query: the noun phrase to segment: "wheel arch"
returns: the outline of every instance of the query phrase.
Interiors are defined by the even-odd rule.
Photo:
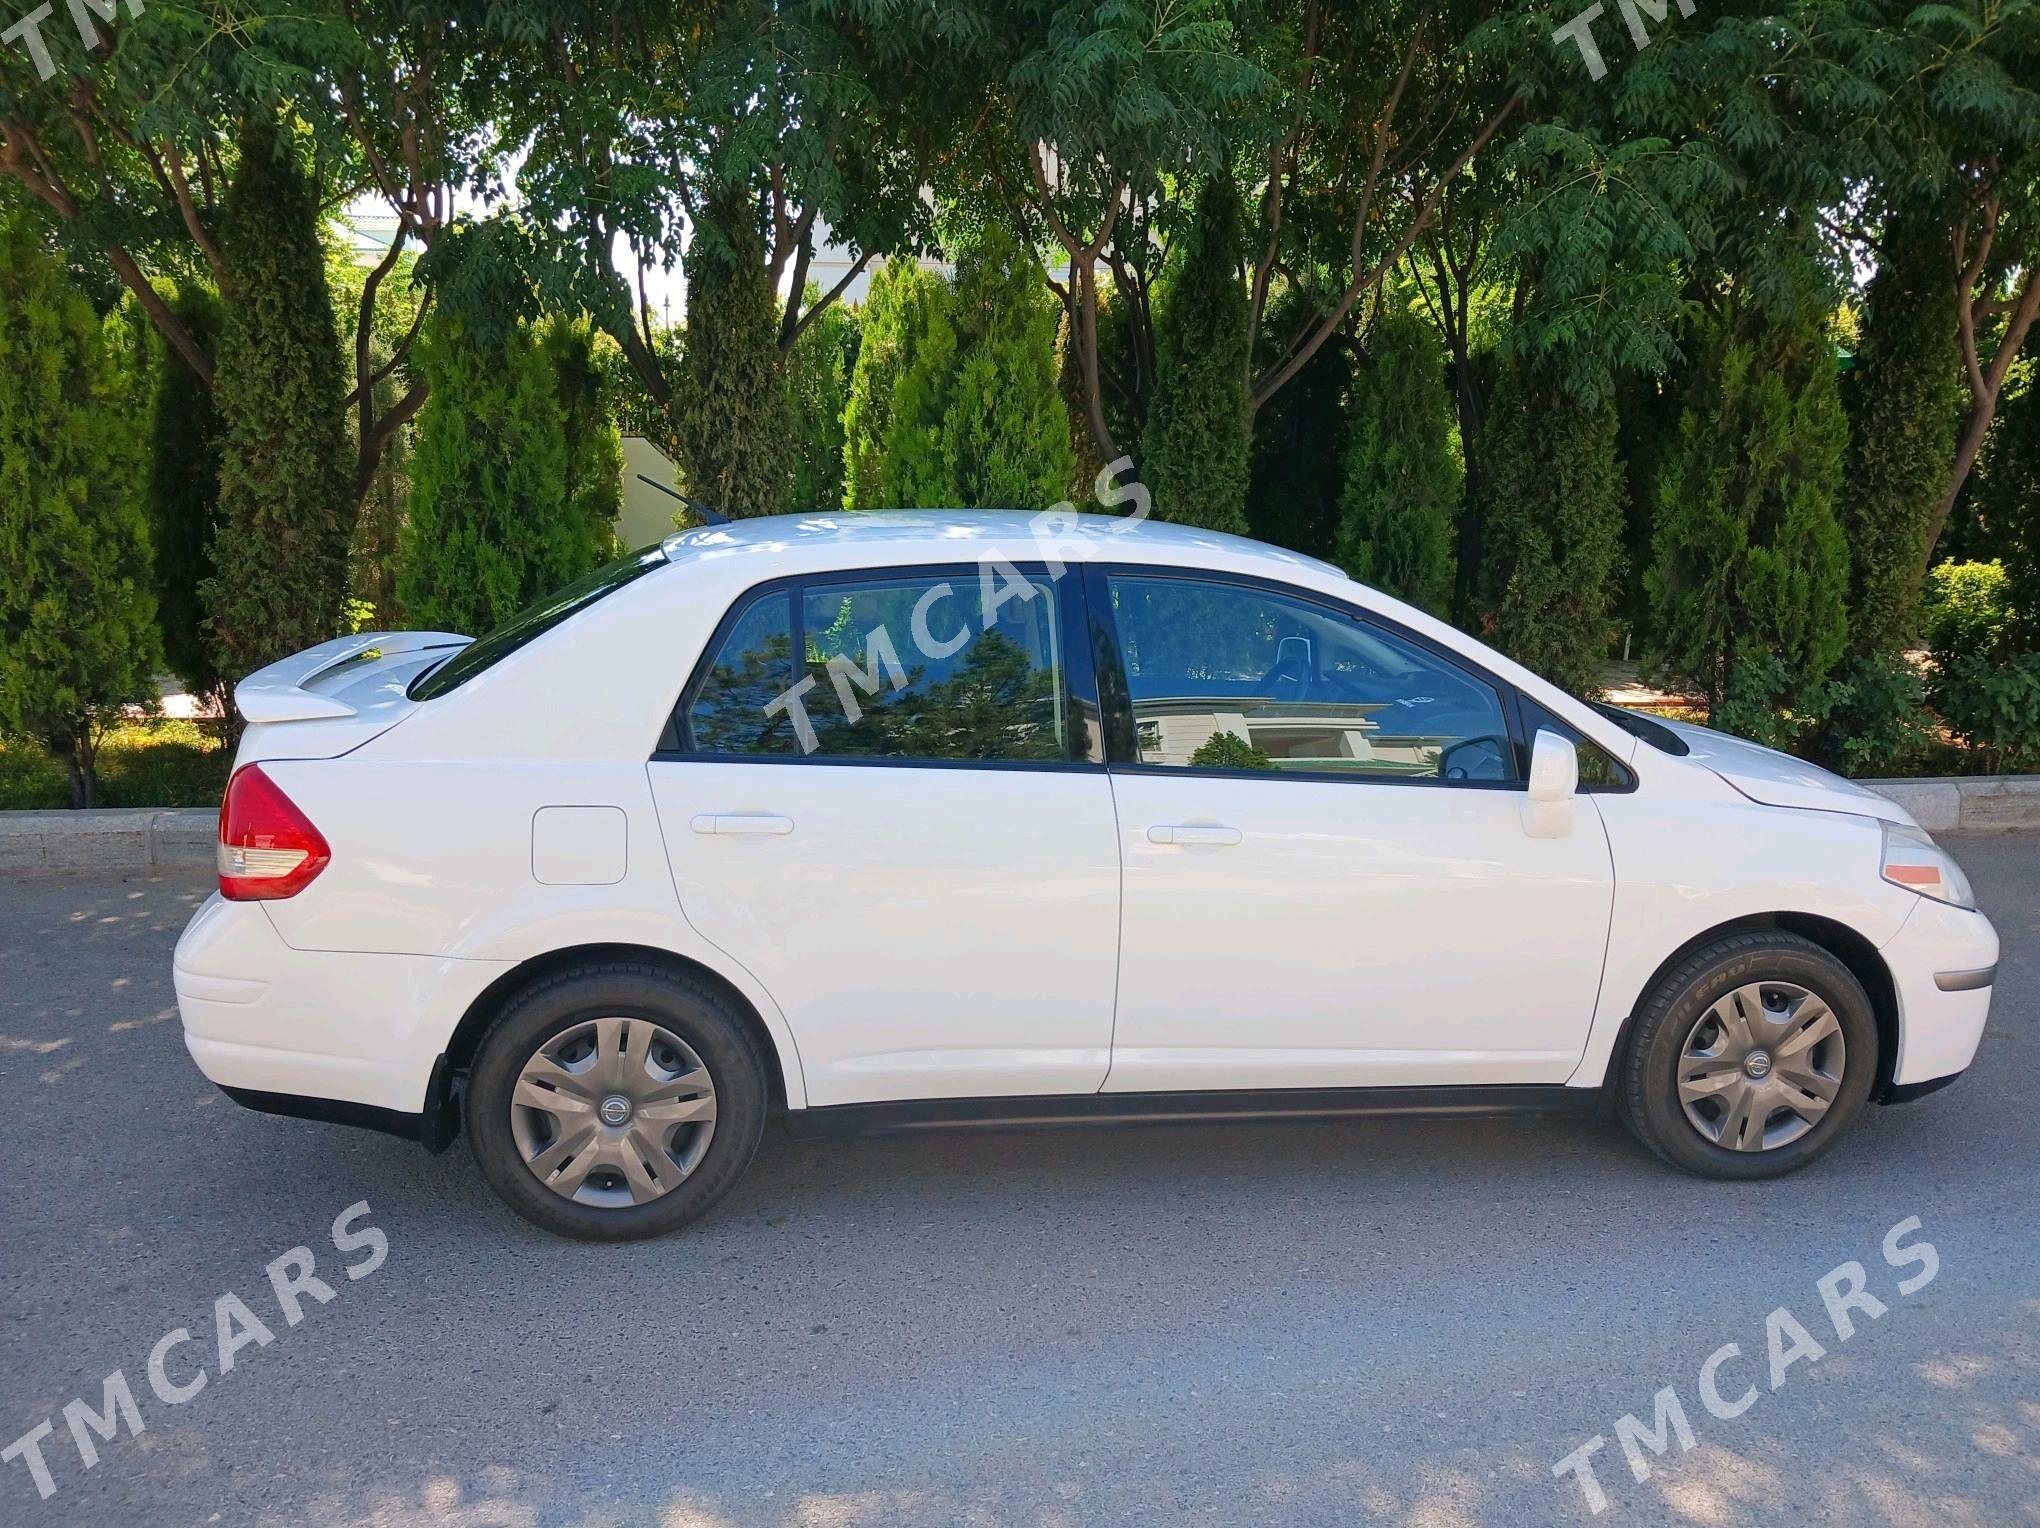
[[[658,966],[715,988],[750,1030],[767,1065],[769,1108],[779,1112],[788,1108],[788,1058],[782,1054],[781,1042],[751,999],[723,974],[701,962],[663,948],[626,943],[595,943],[560,948],[527,959],[500,975],[470,1003],[447,1042],[441,1068],[448,1088],[462,1085],[485,1036],[514,997],[538,981],[578,965],[623,960]]]
[[[1900,1014],[1894,978],[1875,945],[1858,931],[1829,917],[1806,913],[1779,911],[1741,916],[1708,929],[1687,940],[1664,959],[1639,990],[1635,1005],[1624,1019],[1602,1078],[1603,1108],[1612,1109],[1613,1083],[1625,1061],[1638,1015],[1670,971],[1696,951],[1720,939],[1738,933],[1773,930],[1795,934],[1834,956],[1856,977],[1870,1000],[1878,1030],[1878,1065],[1870,1097],[1873,1102],[1883,1102],[1890,1092],[1899,1048]]]

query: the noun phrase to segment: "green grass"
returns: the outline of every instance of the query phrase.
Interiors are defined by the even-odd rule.
[[[99,804],[104,807],[213,807],[220,801],[232,755],[202,727],[193,721],[156,718],[123,723],[107,733],[98,760]],[[63,809],[71,803],[64,764],[33,743],[12,739],[0,742],[0,809]]]

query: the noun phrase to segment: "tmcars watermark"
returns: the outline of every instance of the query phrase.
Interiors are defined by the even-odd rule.
[[[54,0],[46,0],[0,33],[0,41],[23,49],[32,61],[41,80],[47,82],[55,76],[56,66],[40,27],[54,16]],[[65,0],[83,46],[90,51],[104,46],[105,40],[90,19],[93,14],[109,24],[116,20],[123,0]],[[125,7],[130,18],[140,17],[146,8],[142,0],[125,0]]]
[[[214,1300],[214,1370],[209,1372],[201,1354],[180,1379],[169,1371],[174,1350],[198,1340],[182,1325],[166,1333],[151,1348],[144,1367],[149,1390],[163,1406],[181,1406],[202,1393],[213,1376],[232,1372],[243,1349],[269,1346],[277,1334],[247,1302],[231,1290]],[[102,1380],[98,1407],[81,1398],[67,1401],[61,1414],[83,1469],[92,1469],[100,1460],[99,1443],[114,1441],[124,1425],[130,1438],[147,1429],[126,1370],[118,1368]],[[304,1302],[331,1303],[339,1291],[315,1273],[316,1261],[310,1247],[299,1244],[270,1261],[264,1270],[284,1327],[293,1329],[305,1319]],[[358,1281],[380,1269],[388,1255],[388,1238],[382,1230],[363,1221],[372,1211],[365,1199],[343,1209],[330,1226],[331,1245],[342,1255],[364,1251],[366,1255],[342,1267],[348,1282]],[[47,1417],[0,1451],[0,1461],[25,1465],[40,1497],[47,1501],[58,1488],[43,1446],[56,1429]]]
[[[1595,0],[1563,26],[1552,32],[1551,39],[1555,44],[1569,39],[1577,46],[1591,79],[1598,81],[1608,73],[1607,66],[1592,31],[1593,22],[1604,15],[1602,0]],[[1636,49],[1641,51],[1649,47],[1652,39],[1643,21],[1644,16],[1661,23],[1668,19],[1669,0],[1616,0]],[[1676,0],[1680,15],[1690,18],[1696,13],[1695,0]]]
[[[857,693],[871,699],[887,686],[900,691],[911,683],[890,630],[883,623],[866,633],[864,664],[844,652],[831,656],[823,666],[847,724],[855,726],[864,715]],[[978,559],[979,617],[982,631],[992,632],[1007,601],[1036,598],[1040,588],[1003,557],[989,554]],[[935,663],[955,655],[971,638],[967,622],[947,636],[937,636],[930,623],[936,605],[956,595],[953,585],[946,581],[930,586],[915,603],[907,626],[917,655]],[[1036,556],[1046,566],[1051,583],[1068,572],[1062,556],[1064,537],[1079,519],[1073,503],[1065,499],[1032,516],[1027,525]],[[1093,485],[1098,503],[1107,508],[1130,504],[1132,512],[1118,519],[1113,531],[1121,533],[1148,518],[1152,496],[1138,479],[1121,484],[1117,475],[1133,463],[1124,455],[1100,469]],[[809,673],[763,706],[768,719],[784,714],[789,718],[801,753],[812,754],[821,746],[804,698],[817,687],[818,679]]]
[[[1634,1412],[1618,1418],[1612,1427],[1636,1483],[1646,1482],[1652,1471],[1646,1455],[1664,1456],[1675,1436],[1683,1453],[1696,1447],[1695,1434],[1676,1385],[1666,1385],[1653,1396],[1653,1417],[1648,1427]],[[1814,1283],[1838,1346],[1857,1333],[1856,1315],[1874,1321],[1887,1313],[1890,1305],[1868,1290],[1869,1277],[1862,1263],[1852,1259],[1835,1266]],[[1829,1350],[1787,1307],[1780,1305],[1765,1318],[1766,1372],[1770,1391],[1780,1389],[1794,1364],[1818,1362]],[[1910,1216],[1891,1227],[1881,1242],[1882,1259],[1893,1270],[1918,1269],[1895,1283],[1898,1296],[1910,1296],[1934,1281],[1941,1264],[1935,1245],[1923,1239],[1905,1240],[1922,1228],[1919,1216]],[[1731,1341],[1715,1349],[1699,1367],[1696,1390],[1707,1414],[1724,1423],[1741,1416],[1757,1403],[1761,1392],[1752,1378],[1737,1395],[1724,1396],[1724,1367],[1744,1358],[1740,1344]],[[1596,1434],[1551,1467],[1554,1478],[1574,1477],[1592,1514],[1599,1515],[1610,1503],[1595,1471],[1592,1457],[1606,1446],[1606,1435]]]

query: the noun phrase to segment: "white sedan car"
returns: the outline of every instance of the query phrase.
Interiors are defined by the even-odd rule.
[[[1579,702],[1477,641],[1318,562],[1240,539],[1137,520],[992,512],[902,512],[761,519],[683,533],[605,568],[486,637],[390,632],[335,640],[254,674],[236,692],[247,726],[220,817],[219,885],[178,942],[174,977],[189,1051],[208,1078],[256,1110],[377,1127],[442,1149],[464,1124],[484,1176],[516,1211],[558,1233],[608,1240],[664,1233],[715,1204],[748,1163],[772,1114],[797,1131],[1210,1117],[1612,1110],[1666,1162],[1717,1178],[1769,1177],[1824,1154],[1869,1102],[1908,1100],[1950,1082],[1972,1061],[1987,1014],[1999,944],[1957,865],[1895,804],[1807,764],[1721,735]]]

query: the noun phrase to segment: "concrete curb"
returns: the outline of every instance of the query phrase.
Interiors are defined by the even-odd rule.
[[[140,871],[163,866],[201,866],[213,864],[218,813],[216,808],[175,809],[139,808],[83,811],[0,811],[0,872],[44,870],[59,873]]]
[[[173,809],[140,808],[86,811],[0,811],[0,873],[42,870],[58,874],[135,871],[171,866],[210,866],[214,859],[217,812],[214,808]],[[2040,830],[2040,775],[1868,781],[1858,782],[1905,807],[1930,832]]]

